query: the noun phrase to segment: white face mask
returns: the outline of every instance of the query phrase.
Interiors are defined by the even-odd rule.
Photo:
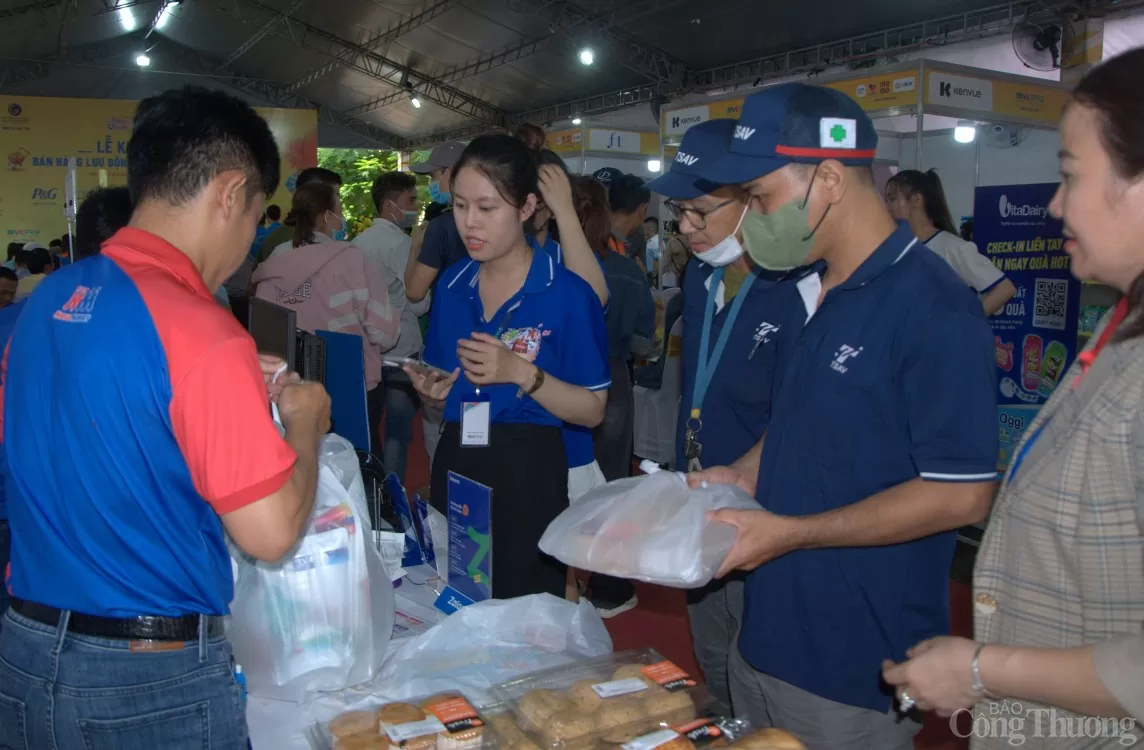
[[[730,264],[742,256],[745,251],[736,236],[749,208],[749,203],[744,209],[734,230],[730,235],[706,251],[695,253],[695,257],[702,262],[714,267],[722,267]]]

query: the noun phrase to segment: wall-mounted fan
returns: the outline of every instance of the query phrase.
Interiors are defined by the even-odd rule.
[[[1015,25],[1012,32],[1012,47],[1017,57],[1026,67],[1040,71],[1052,71],[1060,68],[1062,60],[1062,50],[1070,47],[1074,32],[1068,20],[1061,15],[1055,14],[1044,21],[1033,21],[1027,17]]]

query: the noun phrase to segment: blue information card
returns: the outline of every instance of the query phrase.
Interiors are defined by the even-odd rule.
[[[491,515],[492,489],[453,472],[449,472],[447,482],[449,545],[449,586],[473,601],[483,601],[492,598],[492,550]]]

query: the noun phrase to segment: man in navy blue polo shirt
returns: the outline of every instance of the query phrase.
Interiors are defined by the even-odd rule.
[[[783,275],[753,266],[743,252],[739,230],[748,209],[748,195],[738,184],[722,185],[702,179],[700,171],[723,155],[735,129],[734,120],[714,120],[695,125],[686,133],[669,171],[649,184],[650,189],[668,198],[667,206],[679,220],[680,231],[687,237],[693,256],[684,275],[682,389],[677,431],[676,465],[694,471],[703,465],[718,466],[730,464],[758,443],[771,419],[771,386],[778,362],[786,357],[806,318],[795,284],[779,282]],[[710,690],[729,705],[728,657],[743,613],[743,576],[736,574],[689,594],[689,614],[696,653]]]
[[[128,152],[128,183],[134,202],[130,223],[105,243],[99,256],[67,266],[43,281],[24,306],[3,356],[2,421],[12,545],[8,585],[12,600],[0,634],[0,747],[246,748],[245,711],[222,621],[234,593],[225,532],[243,552],[273,562],[293,548],[312,508],[317,478],[317,444],[329,423],[329,399],[319,384],[269,385],[251,337],[211,294],[246,258],[265,199],[278,185],[279,156],[270,128],[248,105],[225,94],[189,86],[139,102]],[[286,435],[282,436],[269,414],[270,395],[276,397]]]
[[[948,630],[948,573],[958,528],[985,518],[993,494],[997,448],[992,341],[980,304],[949,267],[893,221],[879,197],[870,168],[878,145],[873,123],[853,100],[829,88],[787,83],[748,96],[725,155],[701,172],[713,182],[744,184],[753,207],[741,226],[747,253],[762,267],[781,270],[816,264],[796,282],[808,319],[776,380],[770,426],[759,445],[732,465],[692,477],[692,481],[733,482],[755,492],[761,510],[720,513],[720,519],[738,527],[739,537],[723,568],[749,570],[744,621],[729,669],[736,709],[762,725],[776,725],[797,734],[810,748],[910,749],[918,723],[892,709],[892,693],[879,679],[882,659],[901,660],[907,647]]]

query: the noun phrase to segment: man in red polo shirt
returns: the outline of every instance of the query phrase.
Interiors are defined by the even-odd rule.
[[[110,238],[98,256],[68,266],[47,278],[27,301],[3,358],[3,440],[10,470],[8,505],[12,539],[9,589],[13,600],[0,631],[0,747],[246,748],[244,707],[221,623],[234,592],[223,530],[249,555],[270,562],[281,558],[294,546],[312,507],[316,484],[318,440],[329,427],[329,399],[322,386],[292,379],[269,394],[266,371],[279,363],[259,361],[253,341],[231,315],[214,302],[211,292],[240,265],[250,246],[264,202],[279,182],[279,154],[268,126],[247,104],[225,94],[189,87],[140,101],[128,150],[128,181],[135,207],[129,225]],[[268,398],[276,398],[285,429],[283,438],[270,418]]]

